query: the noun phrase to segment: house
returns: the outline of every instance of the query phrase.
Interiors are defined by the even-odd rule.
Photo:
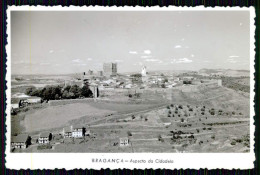
[[[162,118],[160,119],[164,126],[165,125],[166,126],[171,125],[171,120],[168,118]]]
[[[71,138],[72,136],[72,126],[68,127],[63,128],[63,134],[64,138]]]
[[[11,98],[11,109],[17,109],[21,107],[22,105],[22,100],[18,98]]]
[[[76,138],[80,138],[84,136],[85,134],[85,128],[81,126],[73,126],[72,133],[72,137]]]
[[[41,103],[42,101],[43,100],[39,97],[35,96],[30,96],[32,97],[28,97],[26,101],[26,102],[30,104]]]
[[[27,134],[20,134],[16,136],[12,136],[11,141],[11,147],[13,148],[17,148],[21,149],[19,148],[23,149],[27,148],[27,145],[28,147],[30,141],[29,140],[29,135]]]
[[[129,146],[129,138],[125,137],[124,138],[120,138],[119,141],[119,145],[122,146]]]
[[[45,133],[41,133],[38,140],[39,144],[48,144],[50,142],[52,135],[52,134],[48,132],[43,132]]]

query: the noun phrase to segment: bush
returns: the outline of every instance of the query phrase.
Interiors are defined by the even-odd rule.
[[[182,105],[179,105],[179,109],[183,109]]]
[[[169,109],[168,113],[171,114],[171,111]]]
[[[168,117],[171,117],[170,113],[169,115],[168,113]]]
[[[170,106],[167,106],[167,109],[170,109]]]
[[[193,111],[193,109],[191,108],[189,108],[189,111]]]
[[[127,133],[128,136],[132,136],[132,134],[129,130]]]
[[[171,103],[171,107],[174,107],[173,103],[172,105]]]
[[[135,118],[134,114],[133,116],[132,114],[132,120],[136,119]]]
[[[196,129],[197,133],[199,133],[201,131],[198,129]]]
[[[130,97],[128,98],[132,98],[132,94],[127,95]]]
[[[233,110],[232,115],[235,115],[235,111],[234,112]]]
[[[236,145],[236,141],[234,140],[232,140],[231,145]]]
[[[173,113],[172,116],[173,117],[175,117]]]

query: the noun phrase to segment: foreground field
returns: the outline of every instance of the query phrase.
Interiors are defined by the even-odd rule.
[[[25,113],[24,119],[20,122],[27,132],[36,139],[41,130],[49,131],[58,136],[63,126],[78,124],[85,126],[91,131],[91,135],[80,139],[72,139],[68,141],[61,139],[57,141],[53,141],[51,149],[39,149],[34,145],[29,146],[24,152],[248,152],[250,148],[249,125],[249,98],[238,93],[234,90],[222,87],[188,86],[183,87],[154,93],[152,97],[155,97],[157,93],[160,98],[164,97],[164,101],[160,101],[160,104],[148,104],[146,99],[150,98],[145,93],[140,96],[139,102],[144,98],[145,103],[134,104],[132,103],[105,102],[101,100],[83,103],[74,103],[55,106],[49,106]],[[129,146],[123,147],[118,146],[119,139],[127,136],[130,142]]]

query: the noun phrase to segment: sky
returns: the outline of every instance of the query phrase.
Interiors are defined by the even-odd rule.
[[[198,70],[203,68],[216,69],[238,69],[249,70],[250,40],[249,11],[155,11],[148,11],[150,12],[138,11],[133,12],[127,11],[69,11],[46,11],[11,11],[11,68],[12,74],[62,74],[86,72],[90,69],[96,71],[103,70],[103,62],[114,62],[118,63],[118,72],[128,72],[141,71],[142,66],[146,66],[148,70]]]

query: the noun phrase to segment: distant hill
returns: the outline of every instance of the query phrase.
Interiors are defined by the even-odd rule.
[[[240,70],[224,69],[201,69],[197,72],[200,74],[215,75],[213,74],[220,75],[231,77],[239,77],[243,76],[248,77],[250,76],[250,71],[248,70]]]

